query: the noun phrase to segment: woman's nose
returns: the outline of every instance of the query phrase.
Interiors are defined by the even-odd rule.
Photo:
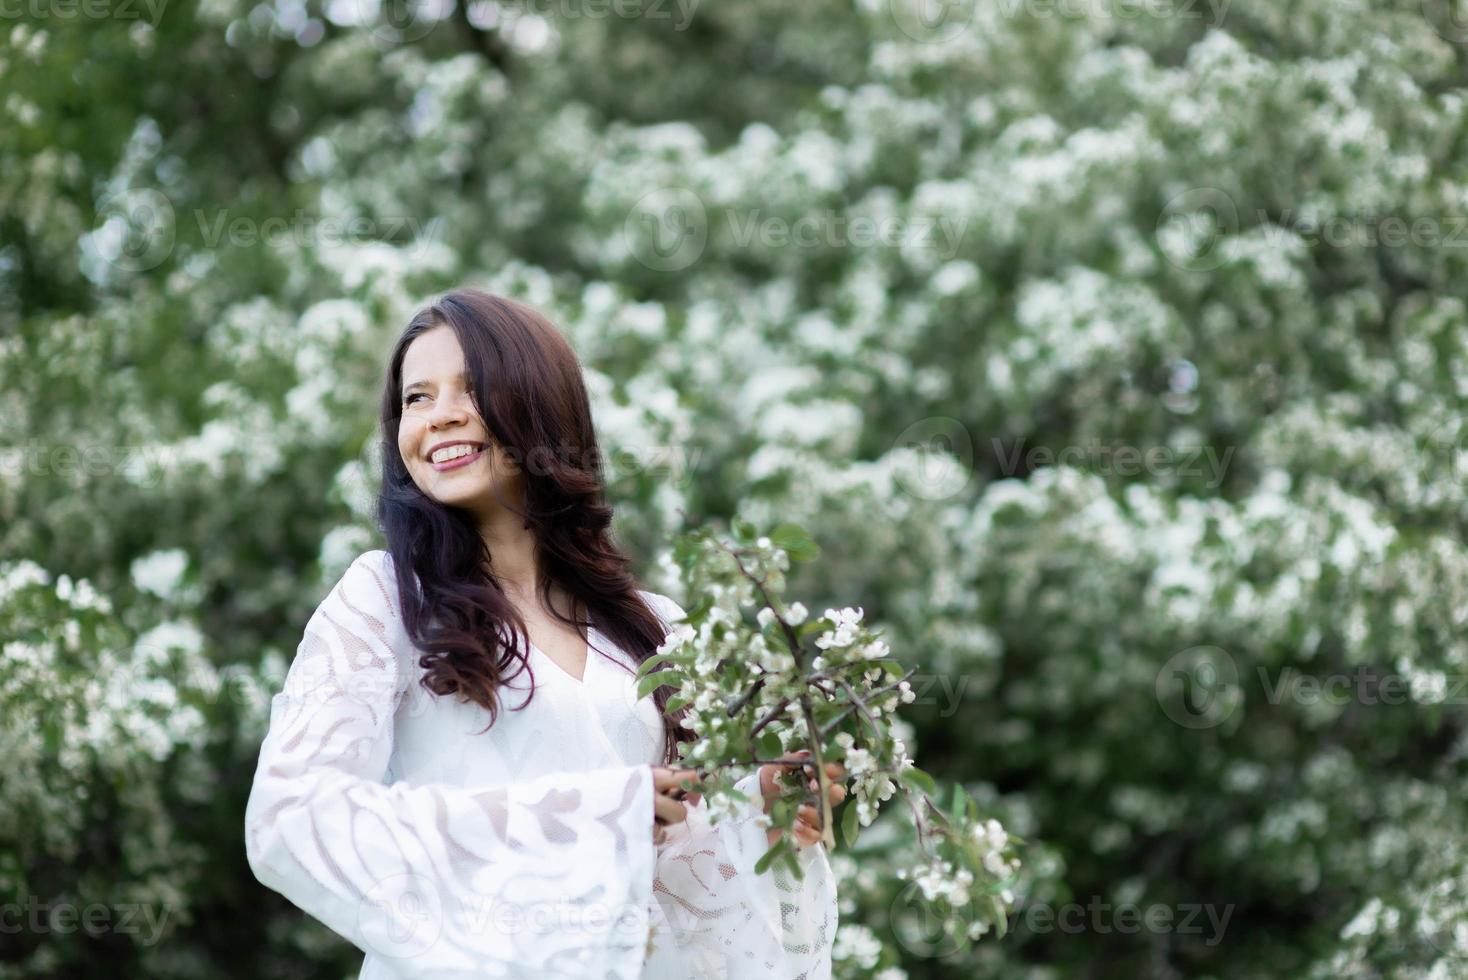
[[[468,394],[458,397],[447,397],[438,399],[435,403],[429,419],[430,425],[436,428],[451,424],[463,423],[468,418],[468,410],[467,406]]]

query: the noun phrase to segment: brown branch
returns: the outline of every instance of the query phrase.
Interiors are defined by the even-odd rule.
[[[829,797],[829,784],[823,760],[821,738],[815,737],[818,733],[808,695],[802,694],[800,699],[802,711],[810,737],[809,744],[816,770],[817,791],[820,804],[823,841],[829,850],[834,850],[836,845],[833,831],[831,827],[832,821],[831,805]]]
[[[757,694],[764,687],[765,679],[762,677],[751,686],[749,690],[742,695],[732,704],[727,707],[727,716],[732,717],[745,707]]]
[[[755,736],[775,718],[788,706],[791,699],[786,697],[778,704],[774,706],[763,716],[756,722],[749,734],[750,739]]]

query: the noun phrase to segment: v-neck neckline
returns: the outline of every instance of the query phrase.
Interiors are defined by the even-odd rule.
[[[590,671],[593,658],[593,652],[591,637],[596,631],[594,627],[588,625],[587,635],[584,641],[586,648],[582,676],[578,679],[542,650],[526,635],[526,640],[531,650],[538,654],[554,669],[573,683],[585,688],[587,675]]]

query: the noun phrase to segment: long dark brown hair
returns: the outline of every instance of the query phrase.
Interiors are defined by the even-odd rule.
[[[587,637],[590,625],[640,663],[650,657],[666,635],[661,620],[640,597],[630,561],[609,534],[614,510],[605,500],[601,461],[580,363],[568,343],[546,318],[523,304],[475,289],[457,289],[414,315],[391,353],[381,405],[382,480],[377,501],[377,517],[392,557],[407,633],[421,654],[422,685],[437,696],[456,694],[487,709],[491,727],[499,715],[499,686],[528,668],[528,630],[490,571],[493,557],[468,511],[445,505],[424,494],[411,477],[397,447],[402,410],[402,364],[407,349],[416,337],[440,325],[452,328],[462,349],[476,407],[491,439],[518,463],[524,490],[522,520],[534,536],[540,578],[536,592],[555,617]],[[692,737],[665,708],[672,689],[664,685],[653,696],[664,725],[664,763],[675,761],[677,743]],[[549,600],[552,582],[562,586],[589,614],[588,622],[562,616]]]

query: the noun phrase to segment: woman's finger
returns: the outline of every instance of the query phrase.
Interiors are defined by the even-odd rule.
[[[836,782],[842,780],[846,774],[844,766],[838,762],[828,762],[825,766],[825,770],[828,782]],[[814,786],[816,781],[813,775],[808,781],[808,785]]]
[[[686,807],[684,803],[662,794],[654,794],[654,813],[655,823],[666,825],[683,822],[686,818]]]
[[[665,794],[677,799],[682,798],[689,790],[701,784],[701,778],[696,770],[657,766],[653,770],[655,790],[660,794]]]

